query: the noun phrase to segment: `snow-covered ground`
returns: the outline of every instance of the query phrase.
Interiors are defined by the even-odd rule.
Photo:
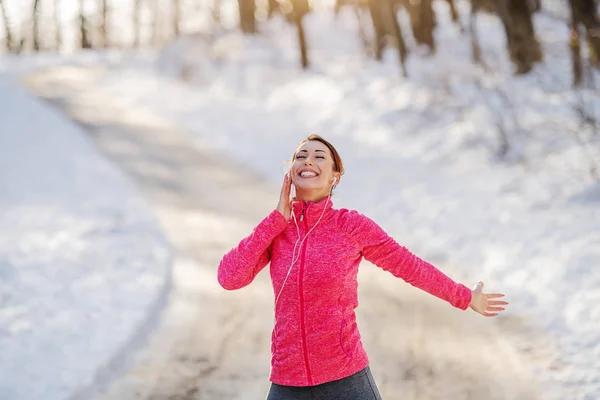
[[[158,54],[135,58],[115,55],[105,58],[111,68],[94,82],[95,89],[123,105],[139,105],[182,125],[193,134],[199,145],[208,146],[236,158],[275,182],[279,182],[296,143],[312,131],[330,139],[340,150],[347,169],[336,194],[335,206],[355,208],[375,219],[402,243],[431,261],[451,265],[467,285],[482,279],[490,291],[504,291],[511,304],[505,315],[492,323],[521,320],[514,344],[526,352],[530,350],[529,338],[543,330],[553,345],[532,367],[546,389],[543,399],[600,398],[600,185],[591,171],[600,169],[600,136],[592,125],[582,123],[579,112],[598,118],[599,100],[595,90],[571,90],[567,25],[541,14],[534,21],[545,52],[545,61],[526,77],[513,77],[506,54],[502,27],[495,17],[479,16],[480,38],[487,72],[470,63],[470,41],[450,21],[446,3],[438,0],[438,53],[430,58],[409,39],[411,50],[407,79],[401,77],[395,53],[389,49],[381,65],[363,56],[353,14],[345,9],[337,20],[330,12],[307,16],[306,25],[312,67],[307,71],[299,71],[295,29],[279,20],[270,21],[260,36],[245,38],[238,34],[200,35],[179,41]],[[465,2],[460,2],[463,21],[467,22]],[[508,145],[503,157],[499,156],[504,142]],[[73,79],[77,79],[77,70],[68,70]],[[11,61],[12,69],[24,59]],[[50,64],[65,62],[61,59],[46,61]]]
[[[131,182],[99,152],[78,126],[23,90],[13,78],[0,74],[0,400],[67,399],[78,391],[100,383],[123,371],[130,351],[143,343],[165,301],[170,281],[170,250],[150,208]]]
[[[295,29],[277,20],[271,22],[260,37],[246,38],[234,33],[213,38],[202,35],[173,44],[148,62],[132,63],[125,58],[107,74],[99,74],[96,89],[121,104],[139,104],[188,128],[202,145],[212,147],[243,162],[278,183],[297,142],[310,132],[320,133],[338,146],[348,168],[336,195],[336,206],[355,208],[374,218],[400,241],[432,261],[452,265],[467,285],[483,279],[490,291],[504,291],[512,302],[505,318],[522,321],[521,336],[514,344],[528,352],[527,336],[539,330],[546,332],[554,347],[540,363],[532,366],[547,390],[544,398],[594,398],[600,396],[600,273],[600,187],[588,171],[598,166],[598,136],[591,127],[580,123],[577,107],[594,116],[599,104],[594,91],[571,91],[566,27],[553,18],[536,16],[536,26],[546,54],[545,62],[526,77],[514,77],[504,49],[503,29],[492,16],[480,16],[481,40],[488,72],[471,64],[469,43],[449,20],[445,2],[439,2],[438,54],[428,58],[411,42],[412,53],[408,66],[409,79],[401,78],[394,52],[389,50],[382,65],[363,57],[351,12],[344,11],[338,20],[326,12],[306,18],[312,68],[304,73],[298,69]],[[500,127],[506,131],[509,147],[503,160],[498,154],[501,148]]]

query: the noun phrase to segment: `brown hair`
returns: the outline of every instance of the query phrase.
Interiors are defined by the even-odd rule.
[[[344,169],[342,160],[338,152],[332,144],[328,141],[320,136],[316,134],[309,134],[306,139],[302,140],[298,145],[296,150],[292,158],[292,163],[296,156],[297,150],[305,143],[309,141],[316,141],[320,142],[326,146],[329,150],[333,159],[334,164],[333,167],[334,171],[340,173],[340,176],[344,174]]]

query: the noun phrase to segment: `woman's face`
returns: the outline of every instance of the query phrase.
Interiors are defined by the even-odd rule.
[[[302,192],[309,192],[313,194],[321,194],[328,195],[332,183],[335,175],[334,170],[334,162],[330,152],[326,145],[316,140],[312,140],[304,143],[297,150],[291,167],[292,179],[298,194]]]

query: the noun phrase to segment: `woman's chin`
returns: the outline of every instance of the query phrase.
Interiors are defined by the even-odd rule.
[[[322,185],[319,184],[315,182],[316,183],[308,182],[303,182],[295,185],[297,191],[308,191],[312,192],[321,190],[323,189]]]

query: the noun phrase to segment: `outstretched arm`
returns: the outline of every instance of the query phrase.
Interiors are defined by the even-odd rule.
[[[354,239],[365,259],[383,269],[404,280],[408,283],[433,295],[448,302],[455,307],[465,310],[469,307],[473,298],[473,292],[466,286],[454,281],[433,265],[411,253],[408,249],[399,244],[371,219],[355,211],[350,211],[343,217],[343,229]]]
[[[434,266],[410,252],[407,248],[400,245],[372,220],[367,217],[356,212],[349,212],[347,218],[347,228],[350,234],[357,242],[365,259],[398,277],[403,279],[410,284],[448,302],[454,306],[464,310],[469,307],[480,314],[490,317],[496,316],[508,302],[500,300],[494,300],[505,296],[499,293],[483,294],[483,283],[479,282],[472,291],[463,284],[455,282]]]

